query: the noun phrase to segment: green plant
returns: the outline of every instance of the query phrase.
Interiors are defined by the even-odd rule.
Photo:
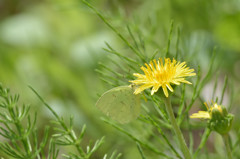
[[[125,134],[135,141],[142,157],[142,158],[146,158],[141,147],[144,147],[147,151],[151,151],[165,158],[182,158],[182,155],[176,150],[176,146],[181,148],[185,158],[190,158],[199,156],[198,152],[203,148],[211,132],[206,126],[201,124],[195,125],[189,120],[189,112],[194,104],[202,105],[204,101],[201,96],[202,90],[214,76],[214,71],[217,69],[214,64],[216,57],[216,47],[214,47],[207,73],[203,76],[202,74],[200,65],[198,65],[196,80],[193,80],[193,86],[186,88],[185,85],[180,89],[175,88],[177,92],[172,95],[172,100],[152,96],[157,89],[151,92],[147,90],[144,91],[144,98],[148,100],[148,102],[142,102],[142,107],[143,109],[141,117],[139,118],[140,122],[146,123],[152,125],[153,127],[149,135],[155,138],[159,138],[165,143],[160,147],[165,147],[159,151],[159,143],[155,141],[154,142],[143,138],[137,138],[135,135],[128,132],[130,130],[125,130],[116,124],[104,119],[104,121],[114,127],[121,132]],[[127,83],[126,79],[133,80],[132,72],[140,72],[139,66],[143,65],[157,58],[172,58],[184,60],[188,58],[188,55],[183,53],[183,51],[179,49],[180,29],[177,27],[177,34],[175,46],[175,51],[172,46],[173,26],[173,20],[171,23],[169,31],[169,35],[166,48],[163,52],[156,51],[149,54],[146,48],[151,48],[154,42],[148,43],[149,46],[145,46],[146,42],[142,40],[149,36],[151,27],[142,29],[149,30],[145,35],[142,34],[141,29],[137,30],[137,37],[132,33],[130,25],[126,27],[130,37],[126,37],[121,33],[106,19],[102,13],[85,0],[81,1],[92,9],[107,26],[122,40],[125,45],[129,48],[130,52],[125,53],[121,53],[112,47],[110,44],[106,43],[107,48],[103,49],[107,52],[120,58],[124,63],[118,64],[113,60],[115,58],[110,59],[114,64],[119,65],[118,72],[101,63],[100,65],[103,69],[96,71],[101,74],[103,81],[112,86],[126,85]],[[203,136],[197,149],[193,149],[194,140],[193,135],[194,126],[196,128],[202,128],[206,127]],[[173,145],[175,138],[170,138],[166,134],[166,132],[174,130],[180,142],[180,145]],[[149,87],[148,84],[142,76],[137,73],[135,74],[144,85],[141,91],[136,90],[138,93]],[[187,147],[184,141],[184,139],[178,126],[180,126],[188,135],[188,140]],[[221,103],[222,103],[228,81],[225,80],[220,99]],[[231,150],[227,136],[224,141],[228,141],[227,147],[228,157]],[[194,63],[198,63],[197,59],[190,59],[187,61]],[[175,112],[176,114],[176,120],[178,124],[175,124],[174,117]],[[163,88],[165,96],[169,95]],[[164,102],[168,109],[166,110],[163,104]],[[168,86],[169,90],[173,92],[172,88]],[[215,96],[215,90],[212,97],[213,99]],[[142,69],[147,76],[146,70]],[[171,153],[173,156],[165,155]],[[154,71],[153,66],[149,67]],[[122,77],[122,81],[118,79]],[[216,88],[217,83],[216,81],[215,86]],[[216,101],[219,100],[217,96]],[[170,115],[169,118],[166,114]],[[135,55],[131,55],[132,52]],[[174,112],[170,109],[174,109]]]
[[[30,106],[24,105],[20,106],[18,102],[19,98],[19,95],[11,95],[9,89],[4,88],[0,84],[1,110],[1,114],[0,112],[1,119],[0,121],[2,125],[0,128],[1,129],[0,134],[5,140],[0,144],[0,150],[4,152],[8,157],[20,159],[28,159],[39,158],[56,159],[59,155],[71,159],[85,159],[90,158],[97,149],[101,146],[104,141],[104,137],[97,141],[93,144],[89,144],[85,149],[80,145],[85,133],[86,127],[85,125],[82,126],[82,130],[80,134],[76,133],[73,128],[73,117],[70,118],[69,124],[66,124],[63,118],[59,116],[40,96],[32,87],[30,87],[32,91],[36,94],[43,103],[54,116],[56,118],[51,122],[54,124],[53,128],[46,126],[43,137],[39,139],[39,133],[36,125],[37,117],[37,113],[35,113],[33,119],[31,118],[30,113]],[[64,153],[60,152],[61,146],[68,146],[73,147],[78,151]],[[121,155],[114,152],[110,158],[117,158]],[[50,130],[52,131],[50,134]]]
[[[239,51],[239,47],[235,36],[238,29],[238,8],[239,2],[232,0],[227,3],[217,3],[211,0],[206,2],[194,2],[187,0],[183,3],[179,1],[141,1],[131,0],[127,1],[109,0],[104,1],[70,0],[66,1],[46,1],[34,8],[34,14],[28,17],[31,13],[26,4],[26,11],[21,10],[26,16],[19,16],[16,23],[0,23],[0,42],[1,56],[0,61],[1,81],[8,81],[12,87],[16,86],[27,87],[13,75],[17,74],[34,80],[26,80],[25,83],[29,83],[36,88],[43,88],[43,92],[39,93],[31,87],[30,88],[52,115],[53,120],[45,122],[47,126],[42,129],[42,117],[40,113],[31,113],[35,111],[30,106],[19,104],[19,96],[10,94],[9,90],[0,86],[0,157],[24,159],[42,158],[53,159],[62,158],[77,159],[120,158],[127,159],[131,158],[154,159],[159,158],[184,159],[195,158],[199,159],[212,158],[240,158],[239,147],[240,140],[239,119],[229,113],[238,114],[239,79],[238,71],[232,69],[239,66],[232,61],[238,61],[238,56],[221,43],[225,41]],[[185,62],[193,71],[191,76],[197,75],[187,79],[190,83],[181,78],[180,82],[191,84],[177,86],[179,81],[173,81],[159,85],[153,85],[153,92],[147,87],[143,89],[141,84],[134,90],[141,95],[141,113],[137,119],[127,124],[121,124],[107,117],[102,118],[103,126],[98,120],[99,116],[93,103],[97,101],[97,94],[100,98],[99,88],[105,91],[114,87],[130,85],[131,81],[136,81],[134,74],[138,77],[143,71],[142,67],[153,67],[151,62],[160,59],[168,59],[165,63],[169,64],[173,61]],[[91,53],[97,51],[92,59],[88,60],[88,52],[78,46],[86,43],[81,43],[86,30],[93,34],[102,29],[97,20],[87,23],[89,19],[89,11],[94,12],[117,38],[112,41],[107,40],[103,49],[108,55],[100,55],[102,49],[94,50],[96,43],[104,41],[102,36],[91,41],[93,45],[89,47]],[[70,101],[75,107],[79,106],[79,115],[85,120],[79,120],[81,124],[77,128],[73,123],[73,115],[67,123],[39,94],[43,94],[46,88],[54,91],[46,92],[47,96],[56,93],[61,101]],[[15,29],[7,29],[13,24],[22,24],[26,21],[40,26],[44,36],[38,36],[35,25],[33,25],[33,36],[24,40],[25,34],[20,34],[18,40]],[[91,141],[91,136],[86,132],[86,128],[96,127],[98,135],[105,136],[94,142]],[[209,100],[218,103],[221,107],[207,109],[202,105]],[[191,119],[190,115],[199,109],[203,111],[193,117],[207,119],[207,122]],[[98,10],[99,6],[106,4],[104,13]],[[140,79],[136,84],[150,82]],[[26,72],[19,71],[23,67],[30,76],[25,76]],[[35,82],[36,77],[41,77],[41,82]],[[103,35],[110,34],[104,28]],[[87,99],[89,94],[93,95],[93,99]],[[120,4],[124,4],[125,9],[121,10]],[[147,72],[155,74],[152,68]],[[31,26],[23,24],[23,29]],[[169,76],[170,69],[164,73]],[[101,87],[98,78],[103,81]],[[82,58],[79,62],[75,57]],[[141,7],[135,7],[141,2]],[[17,85],[14,80],[22,84]],[[221,48],[214,47],[220,44]],[[235,9],[229,10],[233,5]],[[94,29],[89,29],[90,24]],[[217,12],[217,18],[213,18]],[[218,39],[223,35],[224,39]],[[18,53],[29,53],[23,55]],[[89,84],[84,83],[85,79]],[[36,38],[33,42],[31,38]],[[84,66],[80,64],[84,61]]]

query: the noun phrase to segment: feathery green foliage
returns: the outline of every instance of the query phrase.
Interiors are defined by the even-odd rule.
[[[58,115],[42,98],[31,86],[30,88],[38,97],[42,102],[54,116],[56,119],[51,122],[55,125],[51,130],[49,126],[46,126],[43,137],[40,141],[36,125],[37,118],[37,114],[35,112],[33,120],[29,114],[30,106],[22,105],[18,105],[19,95],[11,95],[9,89],[4,88],[0,84],[1,109],[2,109],[0,114],[1,118],[0,122],[2,123],[0,135],[6,139],[0,144],[0,150],[10,157],[20,159],[24,159],[28,158],[31,159],[38,158],[57,159],[59,155],[71,159],[86,159],[91,157],[96,150],[102,145],[104,141],[104,137],[98,140],[93,144],[89,144],[84,150],[81,145],[80,145],[85,133],[86,125],[82,125],[82,131],[78,134],[74,131],[73,126],[73,117],[70,118],[69,124],[66,124],[63,118]],[[60,148],[63,146],[68,146],[75,147],[76,152],[67,152],[67,154],[63,153],[59,154]],[[110,158],[116,155],[115,151]],[[119,153],[116,157],[120,157]],[[50,134],[49,130],[53,131]]]

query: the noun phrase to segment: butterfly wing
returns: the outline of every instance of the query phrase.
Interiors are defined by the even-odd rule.
[[[133,94],[134,90],[131,86],[120,86],[112,89],[104,93],[99,99],[96,104],[96,107],[106,115],[110,117],[110,118],[119,122],[120,123],[127,123],[137,118],[140,113],[140,95],[137,95]]]

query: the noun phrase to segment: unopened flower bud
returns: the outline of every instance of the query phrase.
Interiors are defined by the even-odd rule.
[[[211,117],[208,123],[208,125],[210,129],[215,131],[221,134],[225,134],[228,133],[231,128],[232,123],[233,119],[234,116],[232,114],[228,113],[225,107],[220,105],[217,105],[216,102],[210,111],[210,115]]]
[[[225,134],[229,132],[231,128],[232,122],[234,117],[232,114],[228,113],[226,108],[223,106],[216,103],[215,103],[211,105],[207,105],[205,102],[205,105],[208,110],[209,111],[200,111],[197,113],[195,113],[191,116],[189,117],[193,118],[197,118],[208,119],[208,127],[212,130],[217,132],[221,134]]]

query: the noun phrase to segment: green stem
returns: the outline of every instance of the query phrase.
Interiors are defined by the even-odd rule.
[[[193,157],[194,159],[198,157],[197,156],[199,152],[205,145],[210,134],[211,134],[211,130],[208,128],[206,128],[203,135],[200,143],[198,147],[195,152]]]
[[[166,107],[166,109],[170,119],[172,126],[177,137],[180,144],[181,149],[185,159],[192,159],[191,155],[185,141],[180,129],[177,124],[172,108],[170,100],[170,97],[165,98],[164,96],[164,100]]]
[[[222,136],[226,147],[228,159],[232,159],[232,155],[229,141],[229,137],[228,134],[226,134],[222,135]]]

